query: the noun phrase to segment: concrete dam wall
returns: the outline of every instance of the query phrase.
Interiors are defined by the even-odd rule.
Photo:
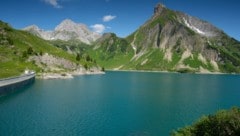
[[[0,79],[0,95],[8,93],[13,92],[20,88],[33,83],[35,80],[35,74],[34,72],[30,72],[30,73],[25,74],[21,76],[14,77],[2,79]]]

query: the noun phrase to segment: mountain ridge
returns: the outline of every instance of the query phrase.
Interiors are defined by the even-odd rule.
[[[226,34],[220,29],[205,21],[178,11],[169,10],[164,4],[158,4],[154,9],[154,15],[148,20],[133,33],[125,38],[128,42],[128,46],[132,48],[133,52],[128,52],[130,58],[126,64],[119,64],[115,66],[115,68],[126,69],[167,71],[192,72],[199,72],[203,73],[218,72],[235,72],[239,73],[240,57],[240,43]],[[99,48],[103,54],[107,54],[106,50]],[[113,47],[116,43],[107,43]],[[98,43],[97,47],[101,47]],[[106,46],[106,44],[101,46]]]
[[[115,33],[107,33],[87,44],[82,44],[80,40],[76,40],[72,39],[65,41],[58,40],[50,41],[54,46],[61,48],[72,54],[77,54],[80,56],[86,56],[90,57],[103,68],[114,70],[133,70],[168,71],[179,72],[183,73],[187,72],[194,73],[198,72],[203,73],[240,73],[240,42],[228,36],[225,32],[208,22],[179,11],[176,11],[169,9],[163,4],[157,4],[153,10],[153,15],[134,32],[125,38],[119,38]],[[67,37],[75,37],[75,31],[82,31],[79,33],[84,33],[88,34],[87,27],[83,24],[78,24],[70,20],[64,20],[54,30],[56,35],[60,32],[60,37],[66,38]],[[36,26],[32,26],[33,30],[37,30],[37,31],[30,32],[36,35],[46,32]]]
[[[36,25],[34,25],[28,26],[22,29],[25,31],[27,31],[40,37],[46,40],[61,40],[65,41],[74,40],[79,40],[84,43],[89,44],[90,44],[97,40],[101,35],[95,32],[90,31],[86,25],[85,24],[77,23],[76,23],[69,19],[64,19],[60,24],[56,26],[54,30],[48,31],[41,29]]]

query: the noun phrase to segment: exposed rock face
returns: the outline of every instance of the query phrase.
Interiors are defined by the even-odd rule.
[[[154,9],[154,13],[152,17],[137,30],[126,38],[128,46],[131,47],[134,53],[127,53],[131,54],[129,63],[116,65],[116,69],[137,69],[142,70],[183,71],[183,72],[187,71],[200,72],[204,71],[217,72],[221,71],[226,72],[240,72],[240,43],[227,35],[221,30],[209,23],[181,12],[171,10],[167,8],[162,4],[158,4]],[[99,39],[99,43],[96,44],[95,49],[102,49],[98,52],[105,52],[102,54],[108,54],[110,48],[117,47],[118,43],[117,40],[113,41],[111,36],[108,34]]]
[[[210,50],[206,49],[209,38],[214,38],[222,35],[223,32],[207,22],[180,12],[173,11],[168,9],[162,4],[158,4],[154,9],[154,13],[153,17],[142,26],[138,29],[135,37],[141,37],[143,40],[135,40],[134,44],[136,45],[138,52],[142,52],[139,50],[145,50],[149,48],[159,48],[166,52],[165,58],[169,61],[171,57],[169,54],[176,50],[188,50],[191,52],[200,52],[205,57],[210,60],[217,61],[219,58],[217,52]]]
[[[221,31],[211,24],[205,21],[203,21],[195,17],[190,16],[186,14],[179,12],[177,12],[178,17],[179,21],[180,22],[195,32],[201,35],[208,37],[214,37],[219,36],[220,33],[223,33]]]
[[[165,9],[165,5],[164,5],[160,3],[156,5],[154,9],[154,15],[160,15],[163,10]]]
[[[29,32],[33,34],[46,40],[51,40],[52,35],[52,31],[45,31],[41,29],[36,25],[32,25],[30,26],[29,26],[23,29],[24,30]]]
[[[47,54],[45,54],[41,56],[31,56],[29,59],[29,61],[35,61],[35,64],[42,68],[46,71],[60,71],[65,69],[69,70],[73,70],[77,68],[77,65],[74,63],[70,61],[63,58],[59,58],[52,55],[50,55],[46,53]]]
[[[28,31],[46,40],[61,40],[65,41],[72,40],[79,40],[87,44],[89,44],[95,41],[99,38],[100,38],[100,34],[93,32],[88,29],[86,25],[82,24],[76,23],[69,19],[67,19],[63,21],[57,26],[56,27],[54,31],[45,31],[39,28],[38,26],[34,25],[24,28],[25,31]]]
[[[46,72],[48,73],[55,72],[60,73],[58,72],[63,72],[68,71],[68,73],[70,73],[74,75],[89,74],[99,73],[103,73],[98,66],[94,66],[87,69],[83,67],[83,66],[70,61],[63,58],[60,58],[47,53],[46,53],[41,56],[33,56],[29,57],[28,61],[34,61],[37,66],[41,68]]]

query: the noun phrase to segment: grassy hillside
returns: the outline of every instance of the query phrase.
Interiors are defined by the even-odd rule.
[[[47,41],[43,40],[38,37],[26,32],[13,29],[6,23],[0,21],[0,78],[8,77],[12,76],[19,75],[26,69],[36,70],[34,71],[38,72],[42,71],[42,69],[36,65],[34,61],[28,61],[29,56],[40,56],[46,53],[59,58],[63,58],[72,62],[84,65],[94,65],[90,62],[86,61],[86,59],[80,59],[78,62],[76,59],[76,55],[70,54],[63,50],[59,48],[55,47]]]
[[[89,45],[78,40],[73,40],[65,41],[59,40],[58,40],[51,41],[52,44],[57,47],[62,49],[63,50],[72,54],[76,54],[78,53],[82,54],[86,52],[86,50],[87,50],[92,46],[90,45]]]
[[[129,61],[134,54],[134,52],[132,48],[126,40],[122,38],[118,38],[115,34],[111,33],[109,33],[104,35],[98,40],[96,42],[92,48],[88,50],[88,54],[93,58],[94,58],[99,65],[107,69],[112,69],[121,67],[126,64],[130,62]]]
[[[208,48],[213,49],[211,50],[216,50],[221,58],[221,62],[219,63],[220,67],[220,69],[224,72],[235,72],[240,73],[240,42],[236,40],[225,35],[221,35],[223,36],[218,39],[212,39],[210,44],[209,42],[208,44]]]

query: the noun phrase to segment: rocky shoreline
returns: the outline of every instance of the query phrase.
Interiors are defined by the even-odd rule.
[[[153,71],[149,70],[118,70],[112,69],[114,70],[106,70],[109,71],[114,71],[129,72],[141,72],[156,73],[180,73],[182,72],[174,71],[157,71],[151,70]],[[210,74],[214,75],[227,74],[236,74],[234,73],[224,73],[218,72],[204,71],[202,69],[202,71],[191,73],[194,74]]]
[[[81,72],[73,71],[75,72],[71,72],[57,73],[39,73],[37,76],[38,79],[70,79],[75,77],[73,76],[86,75],[92,75],[101,74],[105,74],[105,72],[101,71],[87,71]]]
[[[71,72],[57,73],[39,73],[37,76],[38,79],[70,79],[75,77],[73,76],[86,75],[92,75],[105,74],[105,72],[101,71],[89,71],[79,72],[73,71],[75,72]]]

